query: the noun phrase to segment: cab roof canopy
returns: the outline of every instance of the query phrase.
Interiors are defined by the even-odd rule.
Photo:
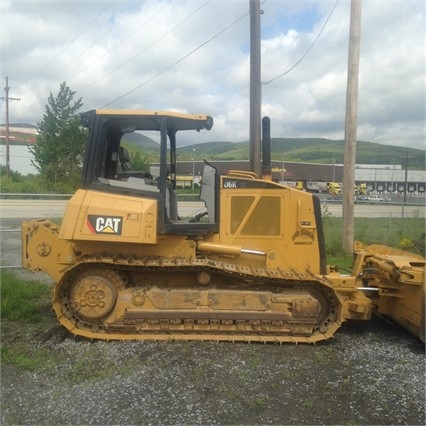
[[[203,129],[210,130],[213,125],[213,118],[205,114],[194,114],[169,111],[137,110],[123,110],[101,109],[99,110],[94,110],[81,114],[83,125],[90,125],[90,116],[93,114],[107,118],[111,118],[114,123],[115,120],[120,127],[124,126],[129,128],[134,126],[134,130],[159,130],[159,119],[165,119],[168,131],[176,132],[180,130],[195,130],[199,131]]]

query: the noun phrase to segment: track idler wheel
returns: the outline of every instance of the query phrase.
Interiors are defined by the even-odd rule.
[[[111,270],[103,269],[95,269],[83,272],[75,278],[69,293],[69,302],[71,309],[78,318],[90,322],[99,322],[109,314],[115,306],[117,299],[118,291],[124,287],[123,281],[117,273]]]

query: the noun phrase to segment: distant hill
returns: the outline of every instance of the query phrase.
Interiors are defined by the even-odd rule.
[[[331,164],[332,163],[342,164],[344,159],[344,141],[319,138],[271,138],[271,157],[275,160]],[[408,155],[408,168],[423,170],[425,166],[425,150],[385,145],[371,142],[357,141],[356,164],[404,164]],[[178,156],[190,159],[194,154],[195,147],[195,159],[218,160],[249,160],[249,142],[245,141],[236,143],[224,142],[213,142],[206,144],[199,144],[178,148]]]
[[[321,138],[271,138],[271,156],[273,160],[330,164],[335,163],[341,165],[344,161],[344,141]],[[357,141],[356,164],[392,164],[405,166],[406,156],[409,169],[425,170],[425,150],[379,144],[373,142]],[[209,161],[242,160],[249,160],[249,141],[236,142],[220,141],[183,146],[177,149],[177,155],[179,160],[200,160],[204,159]],[[123,138],[131,153],[141,149],[149,157],[152,162],[159,162],[160,144],[148,137],[137,133],[125,134]],[[15,132],[14,139],[10,143],[25,144],[33,142]],[[28,124],[14,123],[9,126],[33,128],[37,126]],[[2,137],[0,143],[5,143]],[[19,142],[19,138],[24,139]]]
[[[160,144],[155,141],[147,136],[136,133],[127,133],[121,138],[126,142],[137,147],[141,148],[148,153],[152,152],[159,155],[160,148]]]
[[[273,160],[330,164],[344,164],[344,141],[321,138],[271,138],[271,156]],[[404,165],[408,155],[408,168],[413,169],[424,170],[425,164],[425,150],[385,145],[372,142],[357,141],[356,164],[387,164]],[[249,142],[226,142],[216,141],[212,142],[184,146],[177,149],[177,155],[179,160],[204,159],[208,161],[243,160],[249,160]],[[151,139],[136,133],[132,133],[124,136],[127,143],[134,146],[131,152],[137,147],[145,152],[153,162],[159,161],[159,144]]]

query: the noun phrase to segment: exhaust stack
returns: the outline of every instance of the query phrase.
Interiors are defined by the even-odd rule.
[[[267,180],[272,180],[271,154],[271,145],[270,122],[270,118],[266,116],[262,118],[262,179]]]

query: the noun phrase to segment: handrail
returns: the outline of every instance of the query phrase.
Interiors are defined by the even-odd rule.
[[[227,176],[232,177],[239,177],[253,179],[258,179],[258,177],[256,173],[247,171],[231,170],[230,169],[227,173]]]

